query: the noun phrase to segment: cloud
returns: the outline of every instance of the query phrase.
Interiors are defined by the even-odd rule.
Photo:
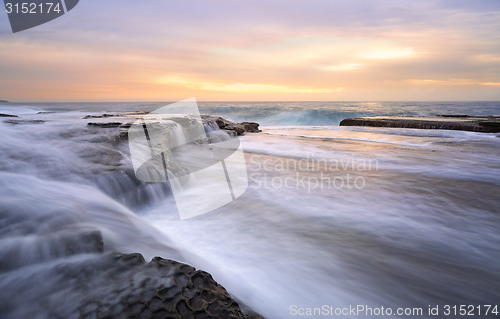
[[[329,65],[321,65],[317,66],[318,69],[326,71],[353,71],[360,70],[366,67],[366,64],[358,63],[343,63],[345,64]]]
[[[395,59],[408,58],[417,56],[417,54],[413,48],[395,48],[391,49],[387,49],[379,50],[377,49],[369,51],[365,53],[360,54],[359,56],[364,59],[388,59],[390,60]]]
[[[197,90],[230,92],[241,93],[293,93],[306,94],[329,93],[341,92],[345,89],[340,87],[330,89],[332,88],[310,88],[290,87],[282,85],[255,83],[222,83],[206,82],[194,80],[187,80],[177,76],[168,76],[158,79],[158,83],[168,85],[173,84],[182,85],[188,88]]]
[[[141,100],[155,97],[182,98],[184,94],[209,99],[239,98],[237,94],[245,94],[246,99],[317,99],[396,99],[412,91],[420,99],[443,99],[436,88],[455,87],[457,98],[466,99],[487,92],[488,98],[500,99],[497,86],[485,83],[500,83],[500,2],[491,0],[464,1],[458,0],[391,1],[385,0],[332,1],[328,0],[298,1],[273,0],[237,1],[222,0],[206,1],[155,1],[146,5],[135,0],[85,0],[68,14],[40,27],[14,35],[3,30],[8,27],[4,19],[0,23],[0,93],[0,97],[8,99],[60,99],[70,97],[74,99],[124,99],[118,95]],[[15,89],[21,84],[25,90]]]
[[[417,85],[430,85],[451,86],[463,86],[478,85],[480,84],[476,81],[468,79],[451,79],[445,80],[425,79],[408,79],[410,80],[405,80],[409,83]]]

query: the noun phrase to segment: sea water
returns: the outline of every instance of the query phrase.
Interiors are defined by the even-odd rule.
[[[210,272],[234,297],[267,318],[286,318],[311,313],[313,317],[356,308],[362,312],[348,312],[348,317],[390,317],[379,312],[383,307],[396,313],[399,308],[419,317],[431,317],[428,309],[438,307],[442,316],[446,307],[500,304],[500,154],[500,135],[458,131],[355,127],[338,127],[339,121],[348,117],[377,115],[500,114],[499,102],[207,102],[200,104],[200,111],[239,121],[255,121],[263,124],[263,132],[240,137],[246,160],[249,183],[248,190],[239,198],[226,206],[192,219],[181,220],[176,212],[175,201],[165,185],[143,185],[124,172],[129,166],[128,145],[111,143],[112,129],[101,128],[89,129],[83,116],[108,112],[154,110],[166,103],[29,103],[0,105],[0,113],[17,114],[24,120],[43,120],[43,123],[27,122],[12,124],[1,118],[0,169],[1,208],[0,253],[5,271],[0,274],[0,291],[30,288],[30,299],[52,292],[55,299],[65,287],[50,285],[50,278],[38,278],[36,273],[67,261],[57,253],[58,240],[44,246],[48,235],[69,229],[76,234],[89,228],[102,231],[106,250],[143,253],[146,259],[158,256],[179,260]],[[14,294],[0,293],[0,300],[9,300],[11,307],[30,308],[30,303]]]

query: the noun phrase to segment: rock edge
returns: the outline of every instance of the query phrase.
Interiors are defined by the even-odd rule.
[[[399,117],[395,116],[379,117],[364,117],[344,119],[340,122],[340,126],[360,126],[381,127],[402,128],[425,129],[457,130],[490,133],[496,133],[500,132],[500,116],[480,116],[458,115],[440,115],[436,116],[425,116]]]

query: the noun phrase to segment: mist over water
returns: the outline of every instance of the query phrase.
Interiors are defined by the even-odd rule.
[[[500,102],[491,101],[463,102],[456,101],[452,102],[309,102],[198,102],[199,108],[202,113],[218,115],[237,122],[248,121],[254,121],[266,126],[279,125],[291,126],[296,125],[304,126],[319,125],[338,125],[340,121],[346,118],[365,116],[410,115],[431,115],[450,114],[459,115],[463,114],[474,115],[500,115]],[[19,106],[32,108],[33,106],[47,110],[58,111],[82,110],[95,112],[114,111],[154,111],[170,102],[128,102],[122,103],[114,102],[112,103],[33,103],[29,104],[21,103],[11,103],[15,108]]]
[[[500,269],[496,261],[500,258],[499,214],[500,188],[499,159],[500,141],[493,135],[464,132],[441,132],[406,130],[376,129],[323,128],[267,129],[261,134],[242,137],[242,142],[246,149],[251,189],[239,200],[214,212],[186,223],[164,216],[164,205],[150,211],[144,217],[170,235],[173,241],[204,259],[205,267],[224,283],[229,290],[267,317],[289,318],[291,306],[307,307],[363,305],[374,307],[421,307],[426,309],[430,305],[496,303],[499,297]],[[354,183],[348,186],[345,177],[363,179],[356,188]],[[363,163],[375,163],[372,167],[361,168]],[[321,173],[324,181],[317,181]],[[338,183],[328,184],[336,178]]]
[[[69,262],[91,263],[97,255],[83,247],[69,258],[60,253],[67,242],[94,230],[102,231],[105,250],[143,253],[147,259],[157,256],[183,261],[209,272],[235,297],[267,318],[289,318],[291,306],[306,307],[365,305],[372,307],[420,307],[427,310],[428,306],[498,304],[500,299],[500,212],[500,139],[498,135],[455,131],[341,127],[336,126],[343,118],[363,115],[500,114],[500,104],[496,102],[411,103],[381,102],[332,102],[226,103],[200,102],[200,111],[240,121],[256,121],[265,125],[263,133],[243,136],[240,140],[246,154],[249,188],[245,194],[230,204],[196,218],[180,220],[167,184],[140,184],[130,172],[130,159],[126,143],[113,142],[120,134],[118,129],[88,128],[82,117],[87,114],[139,110],[143,107],[156,108],[155,104],[68,104],[0,105],[0,113],[17,114],[23,120],[42,120],[46,122],[12,124],[1,118],[0,171],[1,208],[0,223],[0,300],[9,302],[6,309],[16,314],[36,313],[37,299],[46,294],[57,301],[68,286],[52,277],[55,265]],[[27,286],[32,291],[25,299],[14,297],[5,291],[23,292]],[[60,303],[67,313],[74,311],[71,304]],[[57,113],[37,114],[48,109]],[[21,304],[24,310],[13,310]]]

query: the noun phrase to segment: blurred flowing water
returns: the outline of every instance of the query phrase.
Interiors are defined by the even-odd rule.
[[[500,304],[500,290],[500,139],[498,135],[456,131],[342,127],[336,126],[343,118],[363,115],[500,114],[500,102],[425,103],[367,102],[219,103],[200,103],[200,111],[240,121],[256,121],[265,124],[263,133],[245,135],[240,139],[246,155],[249,188],[244,195],[228,205],[196,218],[180,221],[168,185],[140,183],[131,173],[128,146],[119,140],[120,131],[113,128],[89,128],[83,115],[122,111],[152,110],[165,104],[0,104],[0,113],[17,114],[25,122],[9,123],[10,118],[0,119],[0,191],[0,302],[9,311],[17,307],[30,309],[30,301],[51,293],[56,300],[67,286],[50,284],[50,276],[35,276],[69,260],[91,260],[96,255],[84,248],[70,258],[61,253],[65,244],[91,230],[102,231],[105,250],[143,253],[147,260],[157,255],[186,262],[209,272],[235,297],[267,318],[289,318],[295,309],[327,306],[412,307],[424,309],[424,317],[429,306]],[[28,297],[19,297],[6,291],[21,291],[17,286],[31,291]],[[39,124],[28,120],[44,120]]]

